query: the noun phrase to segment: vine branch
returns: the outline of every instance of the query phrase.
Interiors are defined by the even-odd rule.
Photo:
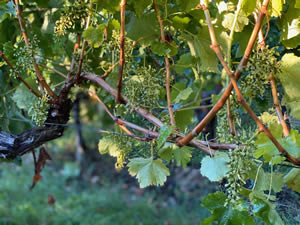
[[[120,65],[119,70],[118,89],[116,100],[119,103],[121,103],[121,99],[122,83],[123,75],[125,60],[125,12],[126,0],[121,0],[120,4],[121,8],[120,13],[121,20],[120,37],[120,52],[119,63]]]
[[[34,56],[32,56],[33,64],[36,74],[39,84],[40,82],[41,87],[41,91],[43,91],[43,88],[45,88],[49,95],[55,100],[57,99],[57,96],[53,90],[49,87],[41,73],[39,68],[35,60]],[[14,0],[14,2],[16,6],[16,12],[18,19],[19,24],[25,43],[28,48],[30,45],[29,41],[22,18],[20,5],[19,4],[19,0]]]
[[[214,106],[203,119],[200,123],[198,123],[194,129],[187,135],[183,138],[178,140],[178,145],[183,146],[187,144],[202,131],[205,126],[213,119],[219,110],[223,107],[231,93],[233,89],[233,85],[230,81],[230,83],[227,87],[218,101]],[[258,33],[261,27],[263,21],[267,12],[267,10],[266,10],[270,0],[264,0],[262,8],[259,12],[257,21],[254,27],[246,48],[243,57],[240,62],[237,69],[234,74],[236,80],[238,80],[239,79],[241,75],[243,70],[247,63],[252,50],[257,38]]]
[[[169,113],[171,124],[171,125],[175,125],[175,119],[173,109],[171,102],[170,85],[170,75],[171,77],[170,65],[168,55],[164,56],[165,61],[166,77],[166,81],[165,86],[166,86],[167,104]],[[156,3],[156,0],[153,0],[153,4],[157,17],[160,27],[161,36],[161,40],[163,43],[167,43],[165,38],[163,21],[160,15],[160,13],[158,7]]]

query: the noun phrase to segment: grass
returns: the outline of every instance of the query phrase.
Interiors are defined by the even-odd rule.
[[[78,224],[83,225],[93,224],[110,225],[163,225],[167,224],[176,225],[188,225],[199,224],[201,220],[207,216],[208,212],[200,206],[200,200],[190,201],[182,201],[181,204],[169,202],[168,199],[160,196],[155,192],[145,192],[141,195],[138,195],[128,187],[122,184],[106,184],[101,186],[97,184],[87,183],[87,180],[83,185],[83,180],[66,178],[62,173],[54,169],[46,167],[42,173],[43,178],[32,191],[28,191],[32,181],[33,169],[31,166],[25,165],[21,167],[14,165],[1,163],[0,182],[0,225],[41,225],[45,224],[50,225],[55,224],[74,225]],[[55,204],[48,204],[48,195],[54,196],[55,200]]]

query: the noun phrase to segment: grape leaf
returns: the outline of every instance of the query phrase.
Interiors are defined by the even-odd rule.
[[[202,159],[201,164],[201,168],[200,170],[202,175],[207,177],[209,180],[214,182],[216,181],[220,181],[224,178],[226,174],[229,170],[229,168],[228,164],[230,160],[227,154],[223,152],[219,152],[219,151],[215,153],[214,157],[207,156]]]
[[[278,24],[281,29],[280,30],[281,32],[280,39],[285,46],[288,47],[295,48],[299,45],[300,37],[300,18],[299,16],[300,12],[300,8],[297,8],[296,5],[294,7],[293,4],[295,1],[291,0],[289,3],[287,11],[282,15],[277,24]]]
[[[249,20],[245,14],[241,13],[240,14],[238,17],[237,22],[235,26],[235,32],[241,32],[246,25],[248,25],[249,21]],[[224,18],[222,22],[222,26],[227,29],[230,30],[232,29],[232,27],[235,15],[232,13],[228,13],[224,15]]]
[[[299,193],[300,193],[300,169],[296,168],[293,168],[293,169],[289,171],[289,173],[284,176],[284,181],[287,185],[288,188],[292,188],[295,191]]]
[[[13,1],[10,1],[6,3],[0,3],[0,23],[8,17],[9,15],[14,16],[16,15],[16,11],[14,7]]]
[[[185,131],[187,128],[187,124],[189,124],[193,121],[194,115],[194,111],[192,110],[186,110],[182,111],[177,111],[174,113],[176,124],[176,125],[180,130]]]
[[[160,149],[164,144],[167,140],[167,139],[172,133],[174,129],[174,127],[170,127],[165,125],[160,128],[160,132],[159,137],[157,143],[157,148]]]
[[[169,170],[162,162],[162,160],[160,159],[153,160],[153,158],[133,158],[135,159],[130,159],[130,161],[128,165],[129,169],[128,170],[131,176],[136,176],[140,184],[140,188],[144,188],[151,185],[163,185],[166,180],[166,177],[170,175]]]
[[[199,0],[176,0],[176,2],[183,11],[188,12],[192,10],[194,8],[199,4]]]
[[[252,210],[255,216],[261,217],[266,224],[279,225],[284,225],[284,223],[280,217],[275,209],[275,205],[274,205],[263,197],[255,192],[253,192],[249,195],[250,197],[250,199],[253,206],[253,210]]]
[[[269,2],[271,3],[270,4],[268,8],[269,14],[273,17],[279,17],[281,16],[282,8],[283,10],[283,5],[285,2],[285,0],[273,0]]]
[[[34,94],[30,92],[26,86],[22,83],[21,83],[16,90],[12,98],[15,102],[18,107],[18,108],[23,109],[28,112],[31,107],[31,103],[33,104],[34,102],[38,100],[38,99]],[[34,83],[31,79],[26,79],[26,80],[30,85]],[[34,86],[36,85],[31,85]]]
[[[141,16],[142,18],[143,13],[147,6],[149,6],[154,1],[150,0],[145,0],[139,1],[135,0],[131,0],[127,2],[130,4],[132,4],[137,16],[140,18]]]
[[[253,14],[251,13],[255,10],[256,6],[256,1],[252,0],[243,0],[242,3],[241,8],[242,6],[242,9],[245,13],[247,16]]]
[[[179,93],[176,98],[174,102],[177,103],[181,102],[182,101],[187,100],[188,98],[193,92],[192,88],[187,88],[183,90],[179,92]]]
[[[156,41],[152,43],[151,48],[153,52],[154,53],[160,56],[173,56],[177,54],[177,47],[172,43],[168,43],[158,42]]]
[[[297,130],[291,130],[291,132],[290,136],[286,137],[282,137],[282,129],[281,125],[274,123],[270,125],[269,129],[273,135],[281,145],[285,148],[287,152],[293,155],[298,158],[299,156],[300,158],[300,142],[299,140],[300,136]],[[257,158],[263,156],[266,162],[271,162],[272,158],[276,156],[276,163],[280,163],[285,158],[283,157],[281,159],[277,157],[281,155],[275,146],[271,141],[264,133],[260,133],[257,137],[255,144],[257,145],[257,149],[255,150],[254,155]],[[272,161],[273,166],[275,162]]]
[[[281,61],[282,69],[282,73],[278,74],[278,76],[284,88],[285,93],[284,98],[283,100],[285,105],[291,110],[291,115],[296,118],[300,120],[300,88],[299,90],[300,84],[300,57],[298,57],[291,53],[284,55]]]
[[[111,12],[115,12],[120,10],[120,0],[94,0],[94,2],[96,2],[100,9],[102,8],[106,9]]]
[[[176,165],[179,166],[183,166],[181,167],[185,168],[187,164],[190,160],[191,156],[192,157],[191,153],[189,149],[189,147],[185,146],[184,146],[180,148],[177,147],[173,150],[174,158],[176,161]]]
[[[140,18],[131,15],[131,19],[129,23],[126,27],[127,34],[126,36],[133,40],[137,40],[141,38],[143,38],[144,39],[139,42],[141,43],[148,44],[152,42],[154,38],[155,38],[159,37],[160,33],[159,32],[159,25],[157,21],[157,18],[154,12],[149,14],[142,15],[144,16]]]
[[[185,54],[181,55],[179,59],[176,63],[174,67],[176,72],[181,74],[185,72],[185,70],[192,67],[196,60],[195,57],[191,56],[190,52]]]
[[[208,195],[203,199],[202,204],[204,207],[208,208],[212,215],[208,218],[204,219],[201,223],[201,225],[209,225],[213,224],[224,225],[254,225],[254,218],[249,214],[248,210],[241,210],[243,211],[236,210],[231,207],[224,207],[225,201],[227,197],[226,196],[223,192],[218,191],[218,192],[213,193]]]
[[[100,46],[101,44],[104,39],[104,36],[105,24],[101,24],[96,27],[98,28],[95,28],[91,26],[86,29],[83,34],[83,37],[95,48],[101,47]]]
[[[161,158],[169,163],[172,158],[173,154],[173,145],[165,147],[164,147],[160,149],[159,150],[158,154],[160,158]]]

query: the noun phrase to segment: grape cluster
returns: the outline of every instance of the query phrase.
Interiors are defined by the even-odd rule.
[[[87,3],[83,0],[76,0],[72,6],[68,6],[64,8],[61,16],[60,19],[56,21],[55,28],[54,27],[55,33],[59,36],[66,35],[66,31],[72,31],[79,27],[81,27],[88,15],[88,8]]]
[[[28,113],[37,126],[42,126],[45,121],[46,121],[48,113],[50,106],[48,103],[49,97],[45,95],[46,96],[44,96],[33,103],[32,104],[28,111]]]
[[[155,70],[150,67],[140,67],[136,69],[135,74],[131,76],[127,75],[124,84],[124,94],[128,99],[130,105],[134,107],[139,106],[146,108],[152,109],[156,107],[160,95],[160,91],[162,86],[162,79],[156,75]]]
[[[241,89],[245,97],[252,98],[258,96],[263,96],[265,89],[264,85],[268,83],[270,73],[276,74],[280,72],[281,70],[280,64],[279,64],[277,59],[279,55],[275,48],[268,48],[268,46],[263,48],[259,48],[257,51],[252,54],[247,65],[246,71],[249,73],[243,81],[241,81]]]
[[[129,152],[130,152],[132,148],[134,143],[132,138],[127,136],[112,134],[106,134],[104,137],[107,142],[110,143],[108,151],[110,155],[117,158],[117,161],[115,165],[116,168],[119,169],[123,168],[126,161],[127,156]]]
[[[238,146],[235,150],[229,150],[229,155],[230,159],[229,166],[230,169],[226,175],[227,181],[225,185],[227,192],[227,199],[225,203],[225,207],[229,204],[235,205],[239,203],[240,197],[240,193],[242,188],[246,183],[247,175],[249,171],[249,166],[251,162],[251,153],[250,148],[246,146],[242,147]]]

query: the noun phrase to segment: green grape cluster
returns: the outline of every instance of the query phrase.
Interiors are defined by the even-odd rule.
[[[134,107],[139,106],[146,108],[152,109],[156,107],[159,99],[162,83],[162,79],[156,75],[156,71],[150,67],[140,67],[136,69],[135,74],[131,76],[127,75],[124,82],[124,94],[128,99],[130,105]]]
[[[21,74],[29,74],[31,75],[33,79],[35,79],[33,61],[33,56],[37,54],[39,51],[38,45],[39,41],[36,36],[33,36],[29,41],[29,45],[27,46],[23,40],[19,42],[17,47],[12,49],[4,49],[4,53],[11,51],[13,52],[13,57],[16,59],[14,67],[15,71],[11,70],[10,73],[15,79],[17,76],[15,72],[17,72]]]
[[[42,126],[43,124],[46,120],[48,115],[48,111],[50,107],[50,106],[48,103],[49,97],[47,96],[43,96],[43,97],[39,99],[33,103],[32,104],[28,111],[28,113],[37,126]]]
[[[130,150],[131,151],[134,144],[134,140],[130,137],[122,135],[112,134],[105,134],[103,139],[106,144],[107,142],[107,146],[108,147],[104,148],[105,152],[100,152],[101,154],[108,153],[112,156],[117,158],[117,161],[115,165],[116,168],[119,169],[123,168]],[[103,144],[100,140],[99,145]]]
[[[280,72],[281,70],[280,64],[279,64],[277,59],[279,55],[275,48],[268,48],[268,46],[264,48],[260,48],[252,54],[247,65],[246,71],[249,73],[241,83],[241,89],[244,96],[250,98],[258,96],[258,95],[263,96],[265,89],[264,85],[268,84],[270,73],[276,74]]]
[[[227,192],[227,199],[225,203],[225,207],[229,204],[235,205],[239,203],[240,197],[240,193],[242,188],[246,183],[247,175],[249,171],[249,166],[251,162],[251,155],[252,155],[249,147],[245,146],[243,147],[238,147],[234,150],[229,149],[229,159],[230,157],[229,167],[230,169],[226,175],[227,182],[225,185]]]
[[[88,8],[87,3],[83,0],[76,0],[72,6],[68,6],[64,8],[61,16],[59,20],[57,20],[55,25],[54,32],[59,36],[65,35],[67,30],[68,31],[72,31],[79,27],[81,27],[84,23],[84,22],[88,15]]]

